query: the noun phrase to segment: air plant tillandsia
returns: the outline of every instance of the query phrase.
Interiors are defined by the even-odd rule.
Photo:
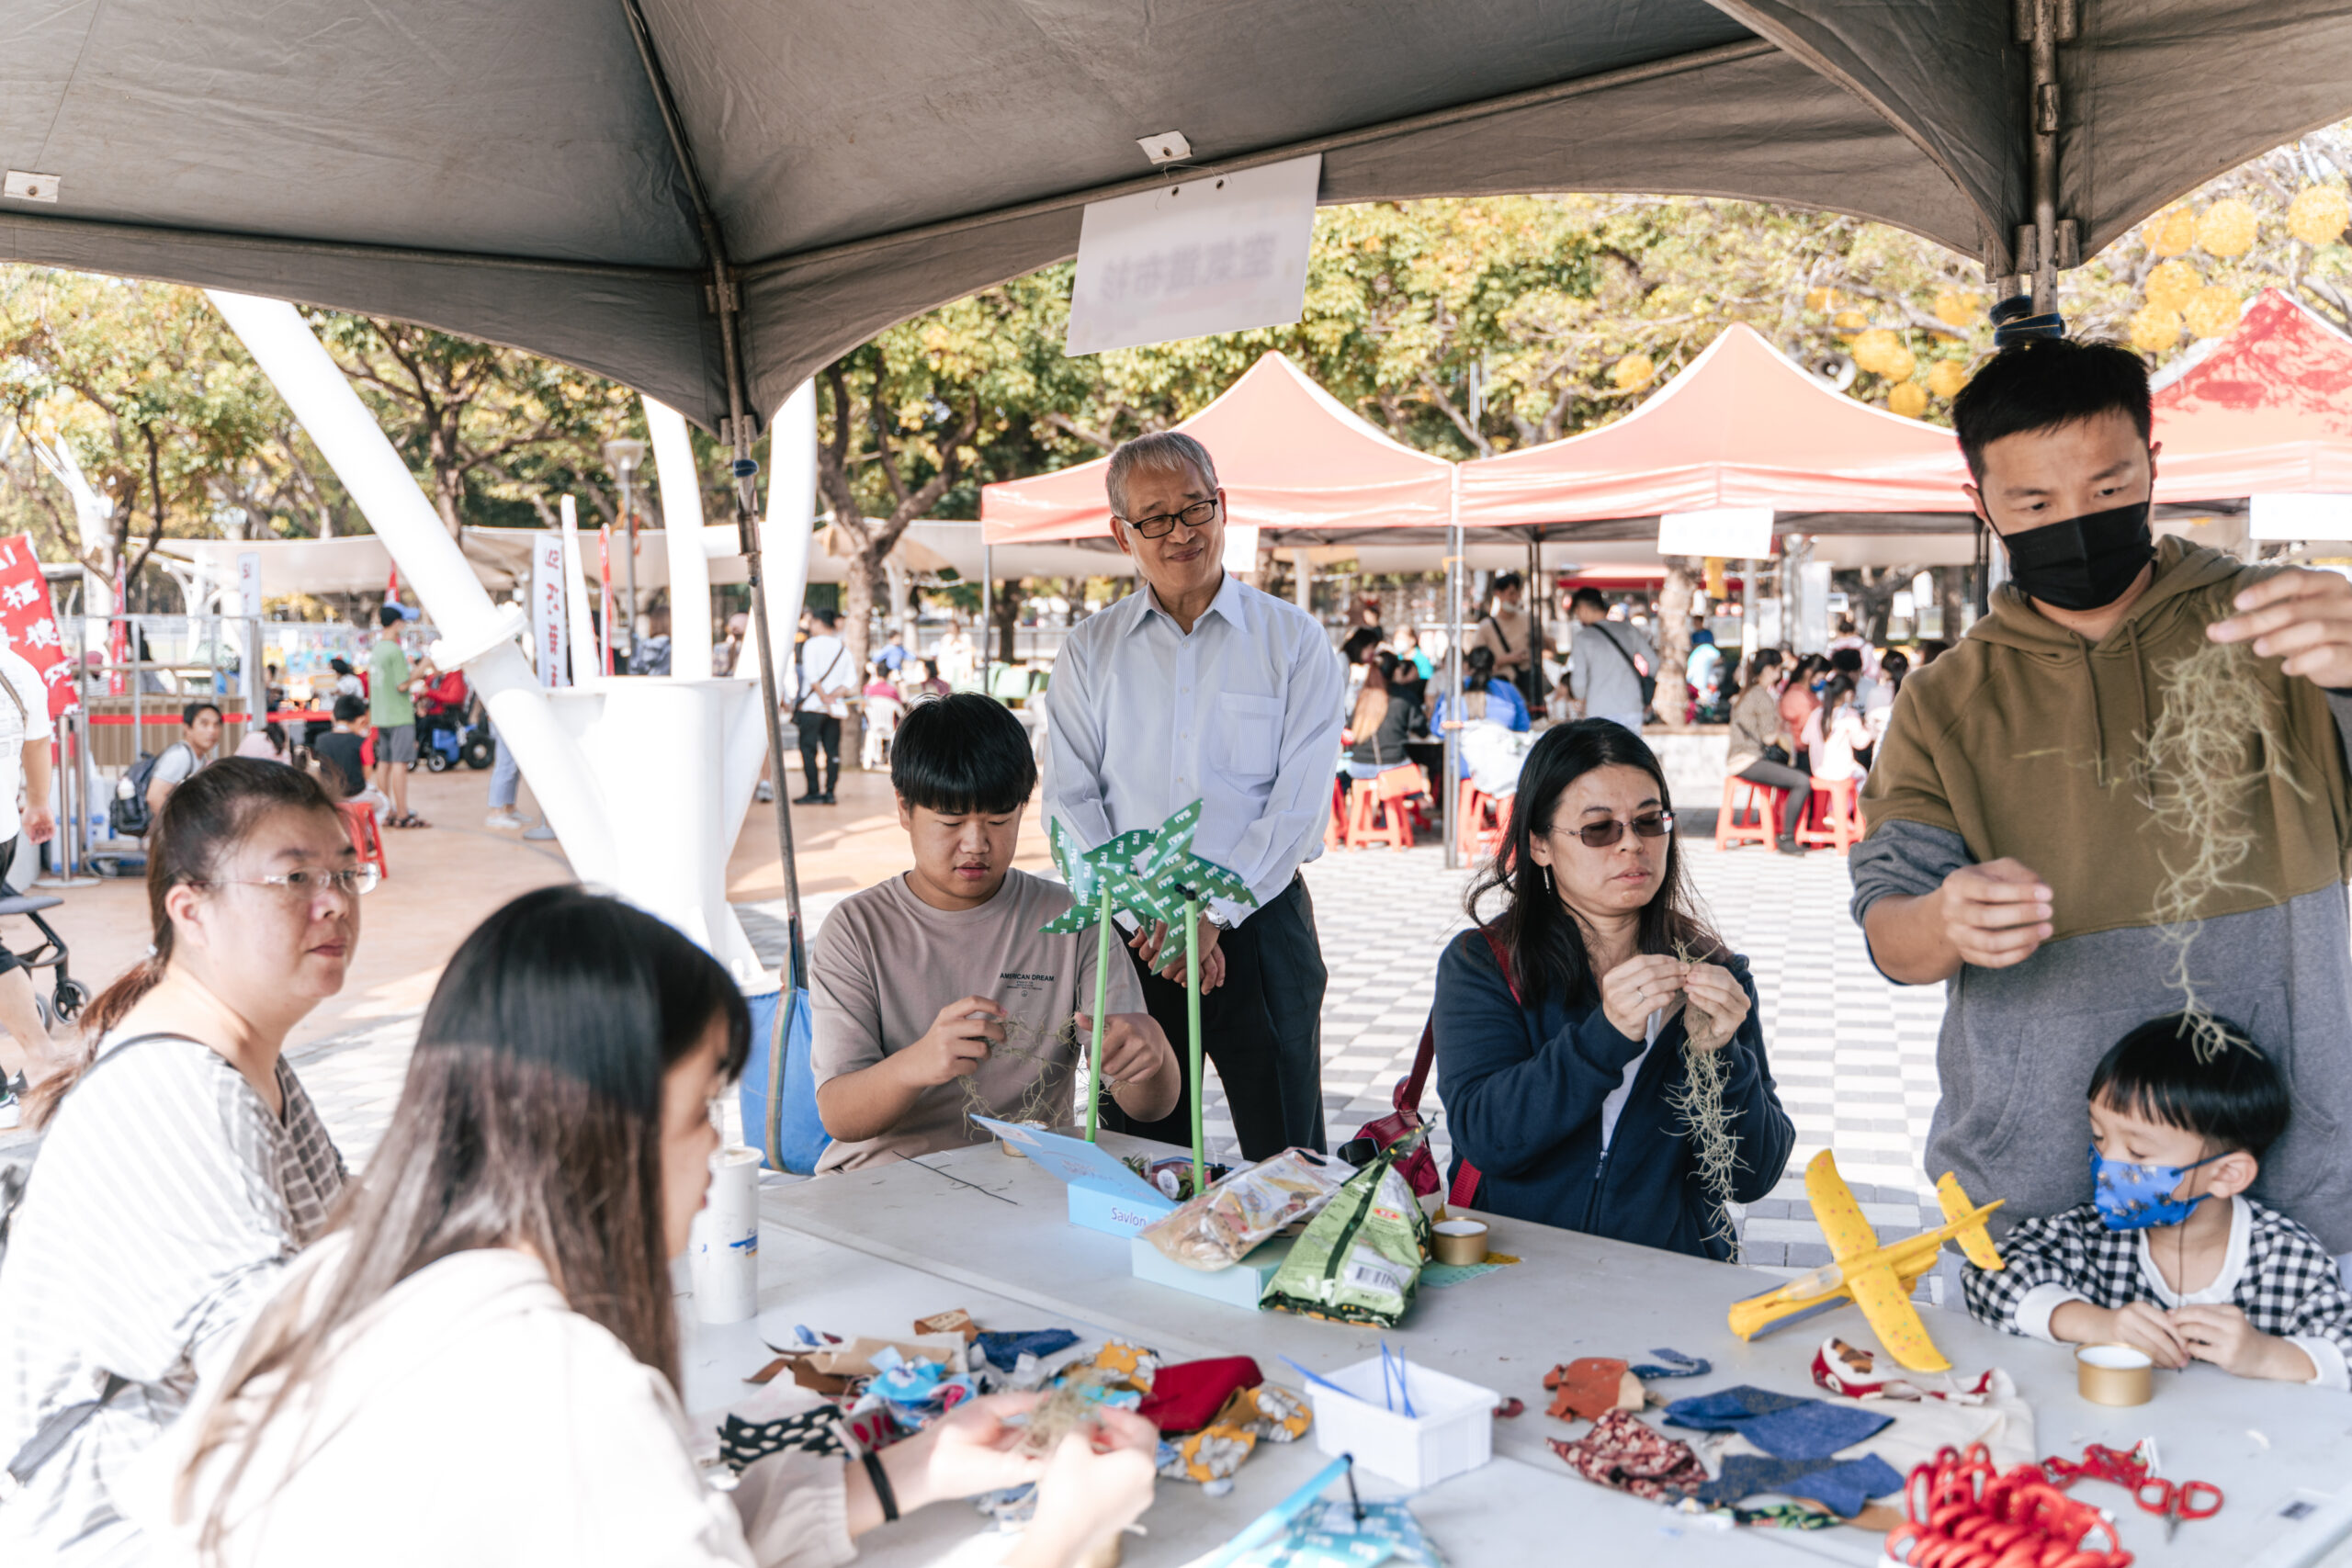
[[[2190,851],[2179,864],[2166,858],[2152,909],[2158,934],[2173,952],[2172,986],[2181,993],[2183,1023],[2199,1060],[2209,1062],[2231,1046],[2232,1039],[2198,996],[2189,964],[2189,949],[2209,897],[2242,885],[2231,879],[2255,850],[2258,836],[2249,802],[2273,780],[2307,797],[2306,789],[2285,766],[2289,752],[2279,730],[2277,694],[2263,680],[2256,659],[2245,645],[2209,643],[2159,671],[2159,710],[2144,742],[2147,801],[2155,823],[2170,841]]]
[[[1195,1191],[1205,1186],[1198,927],[1202,904],[1212,897],[1251,907],[1257,899],[1235,873],[1190,852],[1203,804],[1197,799],[1170,816],[1158,829],[1131,829],[1084,853],[1072,853],[1074,836],[1057,818],[1049,825],[1048,837],[1053,858],[1073,894],[1073,907],[1041,930],[1061,935],[1097,926],[1098,948],[1086,1136],[1094,1142],[1101,1081],[1104,988],[1110,955],[1110,924],[1122,910],[1145,923],[1159,922],[1170,933],[1159,954],[1163,963],[1182,953],[1187,974],[1188,1061]]]
[[[1685,992],[1685,1077],[1680,1086],[1668,1093],[1668,1106],[1676,1112],[1681,1132],[1690,1141],[1701,1182],[1716,1198],[1715,1234],[1730,1247],[1732,1260],[1739,1259],[1739,1237],[1729,1217],[1734,1174],[1742,1166],[1730,1126],[1741,1112],[1726,1109],[1724,1100],[1729,1072],[1724,1056],[1729,1045],[1702,1051],[1690,1043],[1690,1036],[1713,1028],[1714,1019]],[[1687,967],[1701,961],[1684,942],[1676,941],[1675,957]]]

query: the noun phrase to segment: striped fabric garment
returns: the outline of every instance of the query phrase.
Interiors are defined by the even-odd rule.
[[[269,1298],[284,1264],[320,1235],[346,1175],[341,1156],[289,1066],[277,1064],[285,1114],[277,1118],[235,1067],[209,1048],[183,1037],[116,1035],[104,1043],[97,1063],[68,1096],[45,1136],[0,1267],[0,1466],[14,1457],[53,1411],[98,1396],[111,1372],[130,1384],[85,1424],[0,1506],[0,1562],[50,1562],[83,1565],[137,1560],[140,1540],[108,1490],[183,1406],[200,1378],[223,1371],[248,1315]]]

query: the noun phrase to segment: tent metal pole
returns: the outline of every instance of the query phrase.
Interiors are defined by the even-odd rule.
[[[1462,628],[1463,534],[1459,515],[1461,469],[1458,464],[1450,469],[1448,542],[1446,560],[1448,613],[1446,725],[1442,734],[1444,776],[1438,785],[1444,840],[1444,864],[1449,871],[1461,869],[1460,826],[1457,821],[1459,789],[1458,737],[1464,701]]]
[[[990,671],[992,650],[992,547],[984,542],[982,549],[982,566],[979,679],[983,694],[992,693]]]

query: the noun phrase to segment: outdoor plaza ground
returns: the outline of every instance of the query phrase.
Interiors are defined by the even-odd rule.
[[[1922,1153],[1937,1090],[1933,1054],[1943,1007],[1941,987],[1897,987],[1878,976],[1847,912],[1850,886],[1843,859],[1823,852],[1792,860],[1752,847],[1719,853],[1705,838],[1682,840],[1694,883],[1735,951],[1747,956],[1761,1003],[1764,1037],[1799,1143],[1779,1190],[1743,1217],[1747,1259],[1766,1267],[1814,1266],[1829,1257],[1802,1200],[1803,1162],[1829,1146],[1883,1240],[1912,1231],[1937,1211]],[[368,900],[359,954],[343,994],[315,1010],[293,1036],[288,1054],[349,1161],[364,1164],[394,1108],[418,1020],[447,955],[478,921],[514,895],[569,877],[558,846],[485,828],[487,773],[413,775],[412,801],[435,828],[386,834],[391,874]],[[1430,841],[1409,852],[1328,852],[1306,869],[1330,979],[1323,1010],[1326,1125],[1335,1142],[1386,1109],[1392,1087],[1408,1071],[1430,1003],[1436,961],[1449,935],[1465,926],[1460,902],[1471,872],[1445,870],[1441,848]],[[803,904],[813,926],[841,897],[903,870],[908,856],[884,774],[844,773],[838,806],[795,811]],[[73,948],[73,973],[95,987],[136,961],[148,942],[143,885],[126,881],[69,890],[52,919]],[[785,903],[772,817],[763,806],[748,816],[729,866],[729,892],[764,957],[780,956]],[[1017,864],[1050,875],[1044,834],[1032,808]],[[1231,1129],[1213,1074],[1206,1119],[1212,1144],[1230,1151]],[[0,1157],[30,1143],[23,1133],[0,1133]],[[0,939],[21,950],[28,932],[6,929]]]

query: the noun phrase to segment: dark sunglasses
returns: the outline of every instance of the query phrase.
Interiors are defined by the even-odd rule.
[[[1643,812],[1628,822],[1614,818],[1589,823],[1573,830],[1587,847],[1604,849],[1619,843],[1628,825],[1639,836],[1645,839],[1657,839],[1669,834],[1674,829],[1674,815],[1669,811]]]

